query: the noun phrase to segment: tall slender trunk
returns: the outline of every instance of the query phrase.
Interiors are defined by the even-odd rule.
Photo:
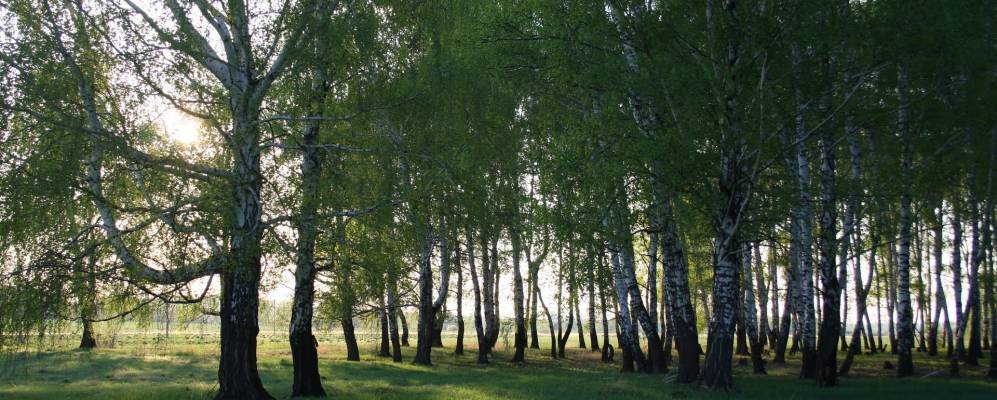
[[[953,335],[954,347],[954,354],[952,354],[950,361],[950,375],[954,377],[959,376],[959,363],[963,358],[965,353],[964,338],[965,324],[963,315],[962,286],[962,233],[963,235],[960,205],[960,199],[954,197],[953,202],[953,241],[952,258],[953,288],[955,304],[955,331]]]
[[[791,232],[791,239],[789,253],[789,265],[786,269],[785,277],[786,287],[779,329],[780,334],[775,347],[775,354],[773,358],[774,363],[780,365],[785,364],[785,357],[791,333],[791,323],[796,312],[795,308],[797,297],[796,293],[799,289],[796,277],[798,273],[798,268],[797,266],[799,259],[796,255],[798,250],[797,235]],[[795,218],[792,218],[790,225],[791,231],[798,229]]]
[[[868,339],[871,334],[871,323],[868,323],[868,313],[866,302],[871,289],[871,285],[874,278],[874,272],[876,269],[876,248],[874,245],[870,251],[870,261],[868,275],[865,283],[863,284],[861,276],[861,258],[856,255],[853,268],[855,297],[857,317],[856,323],[853,329],[851,341],[848,347],[848,352],[845,359],[839,369],[839,374],[843,376],[847,376],[855,356],[860,353],[860,335],[865,334]],[[863,329],[863,317],[864,315],[867,323],[867,329]],[[856,249],[861,241],[857,236]],[[873,347],[871,343],[868,347]],[[858,236],[858,230],[855,235]]]
[[[632,329],[630,311],[628,281],[624,274],[621,257],[622,249],[618,250],[610,248],[610,261],[612,268],[617,299],[615,306],[619,309],[616,314],[617,326],[617,332],[621,349],[624,354],[623,371],[633,370],[630,361],[637,364],[638,371],[647,371],[646,361],[640,348],[637,336],[637,332]]]
[[[779,303],[778,272],[776,252],[777,251],[774,239],[770,243],[768,254],[768,292],[770,297],[771,311],[769,329],[765,332],[769,337],[769,343],[770,349],[776,348],[781,332],[780,322]]]
[[[921,321],[921,329],[917,329],[916,322],[914,326],[918,334],[919,343],[917,352],[927,352],[927,340],[925,336],[927,324],[927,315],[926,311],[930,308],[928,304],[928,298],[925,292],[925,283],[923,277],[923,266],[922,235],[919,233],[913,236],[913,247],[915,255],[916,264],[916,301],[918,308],[918,316]],[[921,232],[919,222],[915,227],[915,232]]]
[[[439,220],[440,227],[438,236],[434,235],[427,220],[424,226],[425,232],[421,250],[419,288],[419,310],[418,333],[415,358],[414,356],[413,363],[423,365],[431,365],[431,354],[434,341],[439,340],[442,327],[442,310],[445,304],[449,291],[450,256],[447,238],[448,233],[445,216],[441,210]],[[438,238],[440,247],[440,283],[439,292],[434,300],[433,296],[433,276],[431,263],[433,250],[433,241]]]
[[[646,286],[648,294],[648,302],[647,306],[649,317],[652,322],[653,332],[659,335],[657,308],[658,299],[657,294],[658,256],[659,234],[657,230],[660,228],[658,223],[654,223],[651,231],[649,235],[648,260],[648,273],[646,281]]]
[[[530,294],[531,298],[529,314],[530,336],[530,348],[539,349],[540,347],[537,323],[538,317],[538,312],[537,305],[539,293],[539,271],[540,263],[534,264],[536,265],[531,264],[529,273],[530,277]]]
[[[835,150],[835,140],[831,130],[825,129],[821,139],[821,186],[822,190],[821,201],[820,236],[820,278],[823,290],[822,295],[822,319],[819,330],[817,357],[816,361],[818,370],[816,376],[818,386],[836,386],[838,382],[837,375],[837,355],[841,329],[840,314],[840,293],[837,252],[839,245],[837,239],[837,200],[835,184],[836,165]],[[844,242],[848,242],[847,230]]]
[[[602,318],[603,343],[601,355],[601,360],[604,362],[611,362],[614,357],[614,352],[613,347],[609,340],[609,327],[607,315],[607,306],[606,299],[605,284],[600,284],[599,295]],[[600,261],[600,270],[603,270],[605,263]],[[605,256],[600,252],[600,260]]]
[[[548,322],[549,331],[549,335],[551,339],[551,346],[550,353],[551,357],[555,359],[558,358],[558,337],[555,331],[554,323],[551,315],[548,308],[545,304],[542,298],[542,294],[538,292],[537,295],[537,299],[540,303],[543,309],[545,315]],[[480,358],[479,359],[479,363],[481,363]]]
[[[221,348],[219,360],[219,389],[215,399],[272,399],[263,386],[256,365],[256,340],[259,330],[258,314],[259,304],[259,287],[261,275],[262,205],[260,197],[262,186],[259,134],[256,123],[259,108],[245,103],[251,101],[244,95],[233,99],[233,133],[231,139],[236,151],[233,157],[235,179],[232,184],[233,220],[229,242],[232,264],[221,273],[222,286],[220,303],[221,339]]]
[[[757,329],[755,295],[752,282],[753,282],[752,248],[756,248],[751,243],[743,242],[742,247],[742,262],[741,266],[742,276],[742,283],[744,287],[744,302],[742,305],[741,318],[744,323],[746,333],[749,343],[754,374],[765,374],[764,361],[762,357],[762,340]]]
[[[355,327],[353,321],[353,304],[347,295],[341,307],[341,324],[343,331],[344,339],[347,349],[347,361],[360,361],[359,349],[355,333]]]
[[[520,257],[521,243],[520,233],[514,227],[510,233],[512,244],[512,259],[514,278],[514,297],[515,337],[514,345],[515,351],[512,362],[525,362],[525,349],[527,345],[527,336],[524,305],[524,288],[520,265]]]
[[[972,252],[972,266],[969,278],[969,299],[968,304],[970,315],[970,331],[968,347],[966,355],[966,364],[975,366],[979,366],[979,358],[983,357],[982,346],[982,306],[980,286],[980,266],[984,263],[986,249],[990,246],[991,236],[990,228],[991,202],[985,201],[982,211],[978,206],[974,195],[974,240]],[[975,225],[980,224],[979,214],[982,214],[982,234],[976,233]],[[981,243],[976,243],[978,236],[982,236]]]
[[[297,230],[295,286],[289,335],[294,371],[291,397],[304,396],[325,396],[318,370],[316,340],[312,333],[315,270],[314,259],[316,238],[318,234],[317,223],[318,193],[323,162],[322,152],[316,147],[320,128],[320,120],[305,121],[301,145],[301,203],[299,207],[297,222]],[[321,116],[321,106],[329,87],[324,73],[319,69],[314,69],[311,88],[312,94],[310,116]]]
[[[942,261],[944,242],[943,228],[944,204],[940,203],[937,208],[937,219],[932,230],[934,238],[933,241],[934,250],[933,254],[935,267],[934,273],[935,289],[935,299],[934,316],[930,328],[928,341],[928,354],[934,356],[938,354],[938,333],[942,315],[942,310],[945,309],[946,301],[942,277],[943,261]],[[951,328],[946,315],[944,331],[947,338],[951,333]]]
[[[382,293],[379,299],[378,298],[379,304],[378,313],[380,333],[380,344],[378,354],[379,357],[391,357],[390,342],[390,337],[389,333],[387,309],[384,298],[386,293]]]
[[[889,341],[892,354],[898,354],[897,331],[895,320],[897,305],[897,253],[895,243],[890,243],[888,247],[887,264],[887,276],[885,277],[888,288],[887,292],[888,298],[888,302],[887,306],[889,318],[888,317],[889,327]]]
[[[620,253],[621,269],[622,275],[626,282],[626,289],[629,295],[631,317],[634,325],[638,325],[644,333],[648,344],[648,354],[650,363],[645,367],[644,372],[667,373],[667,367],[660,340],[657,333],[655,321],[651,319],[649,313],[642,300],[636,278],[633,244],[631,236],[624,234],[623,246]],[[635,337],[639,333],[634,329]]]
[[[399,310],[398,314],[401,325],[402,331],[400,341],[402,347],[408,347],[410,346],[408,338],[409,338],[409,331],[406,316],[405,318],[404,308],[400,307],[399,306]]]
[[[591,348],[592,353],[600,351],[600,347],[598,339],[598,334],[596,326],[596,317],[595,276],[595,271],[598,265],[594,265],[587,269],[587,287],[589,303],[588,304],[588,323]]]
[[[79,271],[79,275],[86,274],[86,283],[79,298],[80,312],[80,318],[83,329],[79,346],[80,349],[89,350],[97,347],[97,343],[92,320],[96,317],[97,307],[97,287],[95,269],[97,257],[91,252],[86,256],[87,262],[87,271]],[[78,265],[83,263],[76,263]]]
[[[810,177],[809,173],[810,163],[806,143],[808,133],[805,124],[806,105],[801,98],[801,90],[797,88],[794,95],[796,103],[795,127],[796,154],[795,169],[797,188],[797,204],[795,208],[797,228],[794,232],[797,236],[798,267],[797,282],[800,286],[796,294],[796,309],[800,335],[800,342],[802,354],[801,378],[814,378],[816,373],[816,357],[814,301],[814,275],[812,251],[812,242],[810,236],[813,211],[812,198],[810,192]],[[793,71],[798,71],[801,56],[799,46],[794,44],[792,48]]]
[[[484,353],[484,355],[479,354],[479,362],[482,362],[482,357],[484,357],[484,362],[487,362],[487,355],[491,353],[493,347],[498,338],[499,326],[498,322],[495,287],[498,285],[495,281],[496,275],[497,263],[493,263],[492,260],[497,259],[497,255],[493,254],[489,258],[490,242],[487,232],[481,235],[482,261],[482,284],[481,288],[484,323],[484,340],[479,343],[479,353]]]
[[[478,276],[476,265],[474,241],[472,230],[468,228],[466,235],[467,240],[468,262],[472,281],[472,285],[474,297],[474,306],[473,317],[478,347],[478,355],[477,362],[481,364],[488,363],[486,337],[484,326],[482,319],[482,291]],[[482,258],[487,264],[487,256]],[[483,250],[487,253],[487,247]]]
[[[578,321],[578,328],[577,333],[578,341],[578,348],[583,349],[587,348],[585,341],[584,326],[580,306],[581,292],[579,288],[575,297],[574,304],[575,314]]]
[[[457,309],[456,310],[457,334],[456,343],[454,353],[457,355],[464,355],[464,339],[465,327],[463,311],[463,290],[464,286],[463,279],[463,267],[461,262],[459,241],[454,243],[455,253],[454,264],[457,273],[456,302]]]
[[[389,334],[391,345],[391,351],[393,362],[402,362],[401,349],[401,345],[399,337],[398,322],[397,282],[397,276],[393,273],[389,275],[387,292],[388,322]]]
[[[910,294],[910,257],[911,235],[911,209],[912,183],[910,174],[912,169],[911,150],[906,93],[907,88],[906,71],[903,66],[898,66],[898,91],[900,95],[898,111],[898,128],[901,138],[901,161],[902,189],[900,199],[900,222],[899,249],[897,255],[898,302],[897,307],[898,331],[898,356],[897,375],[901,377],[913,375],[912,348],[914,344],[913,317]]]
[[[699,347],[696,316],[691,297],[689,285],[689,271],[687,258],[677,230],[670,196],[660,195],[659,199],[662,216],[661,220],[662,228],[662,249],[664,253],[664,278],[666,290],[663,294],[669,306],[668,315],[673,326],[668,332],[674,336],[679,359],[677,382],[682,383],[691,383],[696,381],[699,373]]]
[[[427,222],[423,222],[422,242],[420,252],[418,288],[418,315],[416,345],[416,353],[412,363],[424,365],[431,365],[431,352],[436,314],[432,304],[433,278],[431,262],[432,258],[434,237],[432,231]]]
[[[765,267],[763,263],[760,249],[762,244],[756,242],[751,248],[754,258],[754,264],[758,270],[755,273],[755,284],[757,288],[758,308],[759,313],[758,322],[758,329],[757,333],[760,346],[764,349],[768,342],[769,325],[768,320],[768,292],[767,281],[764,276]]]

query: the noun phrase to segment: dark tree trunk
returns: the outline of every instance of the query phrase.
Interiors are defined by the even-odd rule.
[[[317,341],[312,332],[312,313],[313,279],[309,279],[297,289],[309,292],[300,296],[296,292],[292,313],[289,337],[292,353],[294,372],[292,391],[292,397],[305,396],[325,396],[325,392],[322,386],[318,368]]]
[[[392,351],[392,356],[393,362],[402,362],[400,339],[399,341],[398,320],[397,287],[397,277],[390,273],[389,277],[387,297],[388,305],[388,321],[389,333]]]
[[[732,370],[733,345],[738,309],[738,286],[737,262],[738,252],[733,246],[736,214],[731,213],[724,216],[717,228],[716,249],[714,273],[712,313],[710,323],[707,351],[698,379],[700,385],[707,388],[726,390],[733,387]]]
[[[760,314],[757,334],[759,339],[759,343],[763,349],[768,343],[769,330],[768,315],[768,292],[767,281],[764,276],[765,269],[762,260],[760,248],[762,243],[756,243],[752,248],[754,255],[755,264],[757,272],[755,274],[755,284],[757,287],[758,309]]]
[[[733,336],[739,308],[738,297],[740,290],[738,271],[739,255],[738,227],[741,222],[750,199],[750,174],[746,169],[751,164],[743,135],[740,130],[739,117],[741,113],[737,95],[740,82],[736,81],[740,54],[739,20],[735,0],[724,0],[718,13],[722,16],[713,21],[710,15],[708,25],[717,25],[717,47],[722,49],[723,60],[717,61],[719,87],[716,94],[722,101],[718,124],[721,132],[718,188],[720,196],[718,211],[714,221],[713,267],[714,272],[713,283],[712,314],[710,318],[706,356],[698,378],[699,383],[703,388],[726,390],[733,388],[732,365]]]
[[[577,336],[579,341],[578,344],[578,348],[583,349],[588,348],[585,342],[584,325],[581,317],[580,304],[580,299],[581,295],[580,292],[576,295],[574,304],[575,310],[575,314],[578,321],[578,325]]]
[[[446,220],[442,213],[439,219],[440,229],[439,239],[441,259],[440,266],[441,278],[438,296],[433,300],[433,284],[432,259],[435,235],[428,221],[423,221],[425,232],[421,250],[421,258],[419,264],[419,315],[416,351],[413,363],[420,365],[432,365],[431,354],[434,343],[442,344],[440,339],[443,323],[444,313],[443,309],[449,289],[450,254],[448,249]]]
[[[380,332],[380,343],[378,355],[380,357],[391,357],[389,332],[387,310],[382,296],[380,300],[378,313]]]
[[[861,352],[860,345],[860,336],[864,334],[867,340],[866,347],[871,349],[874,345],[870,336],[871,330],[866,302],[871,289],[871,285],[874,278],[874,272],[877,268],[876,261],[876,247],[874,246],[870,251],[870,257],[869,270],[865,285],[862,281],[861,276],[860,258],[856,259],[854,264],[853,273],[855,280],[854,289],[856,293],[856,300],[857,320],[853,329],[851,340],[846,357],[839,369],[839,375],[847,376],[855,356]],[[856,237],[856,244],[855,248],[859,248],[858,246],[861,241]],[[843,260],[847,260],[844,254],[842,256]],[[863,320],[866,324],[864,329]],[[845,265],[847,261],[842,261]]]
[[[665,300],[669,305],[669,318],[674,328],[669,330],[669,334],[674,336],[679,359],[677,382],[682,383],[691,383],[696,381],[699,373],[699,359],[700,351],[697,328],[697,320],[691,297],[689,285],[689,271],[687,259],[683,244],[680,240],[676,225],[670,196],[662,194],[657,197],[661,203],[662,245],[664,266],[664,279],[667,290],[664,294]]]
[[[529,315],[530,337],[530,348],[539,349],[540,347],[537,323],[538,317],[538,307],[537,307],[539,287],[538,279],[539,273],[539,263],[535,265],[530,264],[530,298],[531,296]]]
[[[498,282],[496,282],[497,273],[497,253],[494,248],[490,253],[490,242],[487,234],[483,234],[481,238],[482,258],[482,284],[481,291],[483,303],[484,325],[484,341],[479,343],[479,352],[483,352],[485,355],[479,355],[479,362],[485,357],[492,352],[494,346],[497,341],[500,328],[497,311],[497,291]]]
[[[612,362],[614,357],[614,350],[609,340],[609,325],[607,315],[607,308],[605,292],[605,285],[600,284],[599,296],[600,300],[600,305],[602,317],[603,343],[601,355],[601,360],[604,362]],[[604,268],[605,263],[600,260],[600,271]],[[603,253],[600,253],[600,259],[604,258]]]
[[[355,333],[355,327],[353,321],[352,310],[352,306],[344,305],[344,307],[341,324],[343,329],[344,339],[347,349],[347,361],[360,361],[359,349]]]
[[[768,256],[769,286],[768,292],[770,297],[771,311],[769,329],[766,333],[769,335],[769,345],[770,349],[776,348],[782,331],[780,326],[781,320],[779,310],[778,269],[776,259],[777,247],[773,238],[769,248]]]
[[[433,324],[433,328],[432,347],[437,348],[443,348],[444,346],[442,340],[442,333],[445,325],[446,315],[446,310],[443,308],[441,308],[436,311],[434,318]]]
[[[97,343],[96,341],[92,323],[88,318],[83,318],[82,321],[83,329],[80,344],[78,348],[86,350],[92,349],[97,347]]]
[[[401,339],[400,337],[401,346],[406,347],[410,347],[409,338],[409,330],[406,317],[405,316],[404,309],[400,307],[398,314],[401,325],[402,330]]]
[[[735,346],[735,355],[742,356],[748,356],[750,355],[747,342],[747,337],[746,332],[745,325],[742,319],[738,318],[735,325],[736,326],[735,331],[736,335]],[[743,294],[738,297],[743,299]],[[743,303],[743,300],[738,302]]]
[[[417,336],[416,353],[412,363],[422,365],[432,365],[431,358],[431,354],[434,332],[435,313],[432,307],[432,301],[430,298],[432,292],[431,275],[427,277],[424,274],[422,279],[426,279],[428,283],[420,283],[420,297],[419,312],[420,316],[417,325]]]
[[[894,243],[890,243],[888,247],[887,266],[887,276],[885,277],[888,288],[887,289],[888,303],[887,305],[889,329],[889,339],[891,354],[897,354],[898,349],[896,320],[897,310],[897,251]]]
[[[567,325],[564,329],[563,333],[559,332],[560,336],[558,340],[558,358],[565,358],[565,349],[567,342],[570,337],[571,332],[573,328],[574,322],[574,313],[569,301],[568,309],[569,313],[568,317]]]
[[[596,309],[595,286],[595,271],[598,267],[598,265],[593,265],[587,269],[587,286],[589,302],[588,305],[588,315],[589,319],[588,323],[591,349],[592,352],[596,352],[600,351],[597,328],[596,327]]]
[[[743,301],[740,305],[742,308],[740,316],[746,331],[746,335],[748,339],[750,348],[750,353],[754,374],[766,374],[764,365],[765,363],[762,357],[762,347],[761,336],[757,329],[755,295],[753,285],[753,280],[752,249],[756,247],[749,243],[743,243],[741,260],[743,260],[740,267],[744,289],[744,294]]]
[[[223,274],[221,308],[221,349],[218,376],[220,387],[215,399],[272,399],[263,386],[258,373],[256,362],[256,338],[259,331],[258,320],[259,253],[259,246],[255,246],[255,251],[247,249],[235,254],[250,255],[244,259],[249,265],[239,265]]]
[[[482,291],[478,276],[476,265],[474,241],[473,235],[471,230],[467,229],[466,238],[467,236],[468,264],[472,281],[472,286],[474,298],[474,306],[473,317],[478,347],[478,355],[477,362],[480,364],[488,363],[488,353],[486,345],[487,341],[482,319]],[[482,256],[483,261],[487,264],[487,256]],[[487,254],[487,247],[482,250]]]
[[[954,352],[951,356],[950,365],[950,374],[953,378],[959,376],[959,363],[964,357],[965,351],[964,340],[965,324],[963,312],[962,291],[962,267],[961,263],[962,233],[963,233],[961,215],[959,207],[960,204],[958,199],[953,199],[953,243],[952,256],[953,286],[955,305],[954,313],[956,317],[955,326],[955,331],[953,332]]]
[[[551,358],[555,359],[558,358],[558,339],[557,332],[555,332],[555,328],[553,320],[548,308],[543,301],[541,293],[537,292],[537,299],[540,303],[543,309],[545,315],[548,322],[549,330],[549,335],[551,339],[551,347],[550,352]]]
[[[292,397],[305,396],[325,396],[318,370],[317,349],[317,342],[312,332],[315,268],[315,243],[318,232],[316,223],[318,202],[318,191],[322,169],[322,153],[315,145],[319,136],[320,121],[314,120],[305,122],[302,140],[301,181],[301,201],[296,225],[298,236],[296,246],[295,288],[292,306],[292,312],[289,334],[294,370]],[[317,108],[323,100],[328,86],[323,72],[313,70],[311,107],[310,116],[321,116],[321,110]]]
[[[900,225],[899,246],[897,261],[898,301],[897,305],[898,321],[898,355],[897,376],[902,377],[913,375],[913,368],[912,351],[914,339],[913,313],[910,295],[910,269],[911,224],[912,168],[910,135],[907,123],[908,106],[906,98],[906,72],[904,66],[897,66],[897,75],[899,99],[898,116],[898,129],[900,133],[901,147],[901,162],[902,190],[900,198]]]
[[[837,262],[838,243],[837,238],[837,199],[835,187],[836,160],[835,155],[835,140],[831,130],[825,128],[821,143],[821,185],[822,189],[821,202],[820,235],[820,278],[823,290],[822,299],[822,319],[819,330],[817,348],[817,386],[834,386],[838,385],[837,370],[837,356],[841,325],[840,309],[841,293],[838,277]],[[850,233],[846,231],[845,242]]]
[[[773,363],[780,365],[785,364],[785,358],[791,333],[791,325],[792,317],[795,312],[793,306],[795,295],[795,291],[798,290],[795,278],[795,268],[791,264],[786,275],[786,287],[782,313],[778,331],[780,331],[775,344]],[[790,256],[791,261],[794,257]],[[792,255],[795,252],[791,250]]]
[[[525,349],[527,345],[527,336],[524,303],[524,287],[520,263],[521,238],[518,230],[512,229],[510,233],[512,244],[512,259],[514,278],[514,282],[513,287],[514,291],[513,300],[515,324],[515,331],[514,346],[515,350],[512,362],[525,362]]]
[[[974,197],[974,238],[972,260],[972,266],[969,278],[969,299],[968,304],[970,315],[970,330],[968,347],[966,355],[966,364],[974,366],[979,366],[979,358],[983,357],[981,341],[982,337],[982,308],[979,271],[984,259],[984,250],[989,247],[990,237],[990,223],[989,202],[985,203],[985,210],[982,210],[982,243],[976,244],[978,235],[976,225],[979,224],[979,217],[980,211]]]
[[[234,155],[234,175],[239,177],[232,186],[234,203],[230,241],[231,261],[221,274],[222,289],[220,302],[221,344],[218,376],[219,384],[216,399],[273,399],[262,385],[256,365],[256,340],[259,330],[258,316],[259,300],[259,287],[261,274],[262,204],[260,200],[262,185],[260,158],[259,132],[253,124],[257,117],[245,103],[234,106],[233,115],[239,116],[233,122],[231,142],[238,153]]]
[[[464,355],[464,337],[465,327],[462,303],[463,301],[463,267],[461,263],[459,243],[455,243],[455,256],[454,265],[456,266],[457,274],[457,286],[456,290],[457,298],[456,323],[457,321],[457,335],[454,353],[457,355]]]

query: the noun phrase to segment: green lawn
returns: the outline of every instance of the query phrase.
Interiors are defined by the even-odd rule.
[[[396,363],[374,356],[373,342],[362,343],[363,361],[347,362],[340,345],[320,337],[321,371],[326,388],[334,398],[363,399],[553,399],[760,398],[798,399],[827,398],[928,399],[937,400],[997,398],[997,383],[981,379],[984,368],[964,369],[968,379],[948,379],[931,372],[945,370],[945,361],[917,355],[918,377],[899,380],[881,368],[884,361],[894,359],[886,355],[861,357],[852,378],[844,378],[840,387],[820,390],[810,381],[795,379],[798,363],[779,368],[771,366],[768,376],[753,376],[749,367],[735,367],[736,390],[725,393],[709,392],[671,382],[671,377],[618,373],[618,366],[600,363],[597,354],[570,347],[567,360],[550,361],[546,350],[530,350],[526,365],[514,365],[504,361],[511,355],[502,349],[497,352],[497,362],[484,366],[475,364],[476,356],[472,351],[459,357],[452,354],[452,346],[434,351],[434,367],[415,366],[408,362]],[[214,391],[217,350],[212,336],[176,335],[166,342],[139,335],[119,339],[117,347],[86,352],[66,349],[70,345],[49,346],[43,351],[5,357],[0,363],[0,399],[208,399]],[[259,368],[266,387],[276,398],[286,398],[290,392],[292,368],[288,346],[277,335],[260,337]],[[405,360],[411,360],[413,348],[403,348]]]

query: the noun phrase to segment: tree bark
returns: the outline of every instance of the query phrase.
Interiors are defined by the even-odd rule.
[[[912,183],[910,174],[912,169],[910,135],[907,121],[906,72],[903,66],[898,66],[898,91],[900,95],[898,111],[898,128],[901,138],[901,159],[902,191],[900,199],[900,230],[897,268],[898,290],[897,316],[898,322],[898,356],[897,375],[901,377],[913,375],[912,349],[914,340],[913,314],[911,306],[910,289],[910,282],[911,210]]]
[[[391,351],[393,362],[402,362],[401,349],[401,344],[399,339],[398,322],[397,285],[397,276],[394,274],[389,274],[388,289],[387,288],[388,323],[391,346]]]
[[[318,370],[317,349],[317,342],[312,332],[313,309],[314,305],[315,255],[315,243],[318,233],[317,225],[318,193],[322,169],[323,155],[316,146],[320,128],[320,120],[305,121],[301,145],[301,201],[298,212],[297,227],[295,286],[289,335],[294,373],[291,396],[325,396]],[[322,116],[321,106],[329,87],[323,71],[316,68],[312,74],[310,116]]]
[[[359,349],[355,333],[355,327],[353,321],[352,304],[344,304],[342,312],[341,323],[344,335],[344,339],[347,349],[347,361],[360,361]]]
[[[401,324],[402,332],[400,340],[402,347],[408,347],[410,346],[408,338],[409,338],[409,331],[407,322],[404,311],[404,308],[400,307],[398,313],[399,319]]]
[[[525,362],[525,349],[527,345],[527,336],[524,303],[524,288],[520,265],[520,260],[521,240],[519,231],[514,227],[510,232],[512,244],[512,259],[514,278],[514,296],[513,296],[515,324],[515,337],[514,342],[515,352],[511,362]]]
[[[474,298],[474,307],[473,316],[478,347],[478,355],[477,362],[480,364],[488,363],[487,341],[482,319],[482,291],[478,276],[474,252],[475,248],[473,235],[471,230],[467,229],[466,238],[467,236],[468,261],[472,282]],[[481,257],[486,264],[487,262],[487,255]],[[483,251],[487,254],[487,247]]]
[[[456,312],[457,334],[456,343],[454,353],[457,355],[464,355],[464,339],[465,327],[462,303],[463,303],[463,268],[460,255],[460,247],[459,243],[454,243],[455,253],[454,265],[457,271],[456,304],[457,307]]]
[[[795,161],[798,201],[795,209],[797,228],[794,232],[797,236],[798,267],[797,282],[800,286],[796,293],[796,309],[800,335],[799,341],[802,353],[801,378],[813,379],[816,374],[816,364],[814,299],[812,243],[810,237],[813,208],[810,191],[809,158],[806,145],[807,133],[804,116],[806,107],[801,98],[800,88],[795,90],[795,99],[797,106],[795,121],[796,160]],[[801,58],[799,45],[792,45],[793,70],[797,70]]]
[[[755,298],[755,294],[752,285],[753,280],[752,249],[754,247],[751,243],[744,242],[742,246],[742,260],[741,271],[743,271],[742,280],[744,287],[744,301],[741,313],[746,332],[750,345],[751,357],[754,374],[765,374],[764,361],[762,357],[762,348],[761,337],[757,329]]]
[[[834,137],[831,130],[825,129],[821,141],[821,181],[822,193],[821,197],[820,240],[820,275],[823,291],[822,312],[816,361],[818,369],[816,377],[818,386],[836,386],[838,382],[837,375],[837,354],[841,328],[840,313],[840,303],[841,299],[837,267],[837,253],[839,245],[837,241],[837,199],[835,185],[836,166]],[[846,230],[844,240],[847,244],[849,234]]]
[[[758,308],[759,313],[757,333],[759,342],[763,349],[767,345],[769,329],[768,324],[768,292],[767,281],[764,276],[765,268],[763,264],[760,250],[761,244],[756,242],[751,248],[754,258],[754,265],[758,269],[755,273],[755,284],[757,288]]]
[[[959,199],[953,199],[953,244],[952,255],[953,287],[955,303],[955,308],[954,312],[956,317],[954,337],[955,347],[950,362],[950,374],[953,378],[959,376],[959,363],[964,357],[965,351],[964,340],[965,324],[963,315],[962,288],[961,247],[962,249],[962,224]]]
[[[378,313],[380,333],[380,344],[378,354],[379,357],[390,357],[392,356],[390,348],[390,340],[388,322],[387,308],[384,299],[384,294],[383,291],[379,299],[379,306]]]
[[[598,264],[597,264],[587,269],[587,286],[589,302],[588,305],[588,315],[589,319],[588,323],[591,348],[592,353],[600,351],[600,347],[598,339],[598,334],[596,324],[596,308],[595,285],[596,278],[595,274]]]
[[[674,327],[674,337],[679,358],[677,382],[682,383],[691,383],[696,381],[699,373],[699,359],[700,351],[695,310],[692,303],[689,285],[689,273],[688,262],[684,247],[678,234],[673,208],[670,196],[660,195],[658,199],[662,213],[662,249],[664,253],[663,261],[665,262],[664,279],[667,291],[663,294],[670,306],[669,314]]]

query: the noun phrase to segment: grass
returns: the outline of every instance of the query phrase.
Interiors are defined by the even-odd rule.
[[[798,360],[792,360],[784,367],[769,366],[769,375],[753,376],[749,366],[735,366],[735,390],[728,392],[711,392],[671,382],[673,377],[618,373],[619,366],[600,362],[597,353],[569,347],[567,360],[550,360],[547,350],[529,350],[527,362],[521,366],[508,363],[511,353],[500,347],[492,364],[477,365],[473,346],[462,356],[454,356],[451,346],[433,351],[433,367],[416,366],[409,362],[393,363],[388,359],[376,357],[374,343],[362,342],[362,362],[347,362],[340,343],[332,342],[332,337],[320,337],[320,367],[326,389],[332,397],[354,399],[451,399],[466,400],[489,399],[747,399],[751,398],[812,399],[854,398],[947,400],[956,399],[993,399],[997,393],[997,382],[984,380],[985,367],[963,367],[965,379],[944,378],[947,363],[940,357],[915,356],[918,377],[898,379],[882,367],[884,361],[896,362],[889,354],[859,357],[851,377],[843,378],[840,387],[819,389],[809,380],[797,380]],[[166,340],[156,340],[145,335],[123,335],[114,348],[87,351],[71,350],[70,340],[53,342],[40,351],[7,356],[0,363],[0,399],[210,399],[215,389],[217,354],[216,337],[181,333]],[[286,398],[290,392],[292,369],[289,348],[280,335],[261,335],[258,349],[260,373],[267,389],[277,398]],[[414,348],[403,348],[405,361],[411,361]]]

